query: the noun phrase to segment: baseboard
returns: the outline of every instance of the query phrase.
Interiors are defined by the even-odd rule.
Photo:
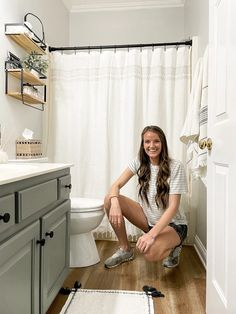
[[[202,263],[206,270],[206,249],[202,243],[199,237],[196,235],[194,239],[194,247]]]

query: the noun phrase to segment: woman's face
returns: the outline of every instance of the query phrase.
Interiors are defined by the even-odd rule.
[[[159,164],[159,158],[162,148],[162,144],[159,135],[156,133],[151,131],[147,131],[143,136],[143,143],[144,149],[146,153],[149,157],[151,163],[157,165]]]

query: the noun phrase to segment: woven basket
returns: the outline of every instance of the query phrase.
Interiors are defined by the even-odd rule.
[[[40,140],[34,140],[30,139],[32,140],[17,140],[16,143],[16,158],[19,159],[28,159],[41,158],[42,156],[42,141]]]

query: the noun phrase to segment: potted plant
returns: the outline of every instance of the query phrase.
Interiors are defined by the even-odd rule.
[[[28,70],[32,72],[36,75],[43,78],[47,78],[46,77],[48,66],[48,60],[44,58],[43,57],[43,56],[38,54],[34,51],[33,50],[23,61],[23,67]]]

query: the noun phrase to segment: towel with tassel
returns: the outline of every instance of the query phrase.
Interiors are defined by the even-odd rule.
[[[199,147],[199,140],[207,140],[207,122],[208,88],[208,46],[204,53],[204,57],[199,59],[197,63],[195,68],[193,82],[190,97],[189,105],[183,129],[180,136],[180,140],[187,145],[187,163],[188,167],[195,178],[200,177],[204,177],[206,172],[207,158],[207,148],[201,149]]]
[[[203,70],[202,91],[201,101],[200,114],[200,126],[199,137],[198,141],[201,142],[199,141],[207,140],[207,132],[208,112],[208,48],[206,48],[203,59]],[[208,166],[207,165],[207,149],[206,146],[203,150],[199,148],[198,155],[198,162],[199,168]]]

